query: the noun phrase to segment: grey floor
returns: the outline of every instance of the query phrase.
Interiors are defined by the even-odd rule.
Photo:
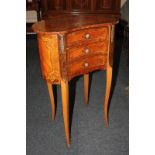
[[[116,70],[119,71],[115,73],[114,82],[114,88],[112,94],[110,105],[109,114],[109,126],[107,129],[104,124],[103,107],[104,96],[105,90],[105,71],[98,71],[91,74],[91,84],[89,100],[89,106],[87,110],[84,105],[83,88],[83,79],[81,76],[75,79],[70,82],[70,103],[72,116],[71,133],[71,147],[68,149],[66,145],[63,122],[61,100],[60,90],[60,86],[57,86],[57,98],[57,105],[56,118],[54,122],[51,121],[51,115],[50,104],[46,83],[42,80],[41,76],[37,45],[36,38],[28,36],[27,39],[27,64],[26,68],[27,86],[27,122],[27,155],[129,155],[129,129],[129,117],[128,78],[128,68],[126,63],[127,59],[123,51],[120,58],[120,66],[116,65]],[[116,46],[119,51],[119,40]],[[119,57],[115,60],[119,62]]]

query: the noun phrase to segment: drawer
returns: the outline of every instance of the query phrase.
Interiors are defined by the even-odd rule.
[[[67,57],[68,61],[70,61],[77,58],[84,56],[87,56],[95,54],[100,54],[98,53],[105,55],[107,54],[108,50],[108,43],[109,43],[106,39],[105,41],[99,42],[94,42],[90,44],[87,44],[75,47],[69,48],[67,50]]]
[[[71,46],[73,45],[84,41],[85,42],[89,42],[91,40],[97,39],[101,38],[105,40],[106,39],[108,39],[109,29],[108,25],[103,27],[89,28],[85,29],[72,32],[67,34],[66,39],[67,46]]]
[[[101,55],[97,55],[95,56],[90,56],[86,58],[79,59],[73,62],[68,64],[67,67],[69,79],[70,79],[75,76],[82,74],[84,74],[97,69],[103,69],[104,65],[106,64],[107,58],[106,56]]]

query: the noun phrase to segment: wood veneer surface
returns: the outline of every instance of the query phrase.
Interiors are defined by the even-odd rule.
[[[93,27],[95,25],[115,24],[118,22],[119,16],[111,16],[100,14],[96,15],[60,15],[48,18],[39,22],[35,23],[32,27],[35,32],[40,33],[63,33],[71,31],[75,31],[75,30]]]

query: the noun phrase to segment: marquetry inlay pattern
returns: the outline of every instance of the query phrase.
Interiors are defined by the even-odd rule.
[[[41,65],[42,74],[43,78],[44,79],[48,81],[57,83],[61,80],[60,79],[59,62],[56,60],[59,60],[58,49],[57,42],[58,44],[57,37],[58,36],[52,35],[39,35],[38,37],[39,49],[41,50],[39,50]],[[53,48],[55,49],[53,52]]]

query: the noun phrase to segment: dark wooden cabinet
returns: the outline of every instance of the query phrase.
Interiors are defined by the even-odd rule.
[[[46,7],[50,10],[65,10],[66,8],[66,0],[47,0],[48,1],[46,2],[46,0],[45,1],[42,1],[42,5],[43,3],[46,4],[47,3],[48,4],[44,6],[48,6]]]
[[[38,0],[26,0],[26,10],[38,10],[39,6],[38,5]]]
[[[74,14],[83,13],[98,13],[109,14],[113,14],[118,15],[120,12],[120,0],[40,0],[41,4],[41,9],[43,18],[44,18],[51,15],[63,13],[70,13]]]
[[[96,6],[97,10],[108,10],[109,9],[110,10],[114,8],[115,8],[115,2],[114,4],[115,0],[96,0],[97,4],[96,2],[97,6],[97,8]]]

